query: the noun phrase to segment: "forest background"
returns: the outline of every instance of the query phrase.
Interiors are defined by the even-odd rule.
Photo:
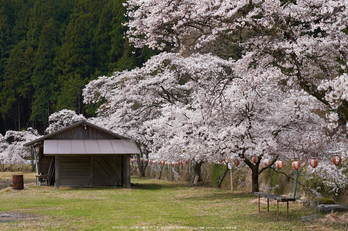
[[[156,52],[150,49],[135,49],[129,45],[124,35],[127,28],[122,25],[125,21],[125,9],[123,0],[0,0],[0,133],[4,134],[8,130],[19,130],[31,127],[37,129],[42,135],[48,125],[48,118],[51,113],[64,109],[69,109],[86,116],[93,116],[98,105],[83,105],[82,90],[88,82],[102,75],[109,75],[116,71],[129,70],[141,65]]]

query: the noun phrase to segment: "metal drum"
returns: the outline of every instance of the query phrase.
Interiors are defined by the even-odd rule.
[[[13,189],[20,190],[24,188],[23,175],[13,175]]]

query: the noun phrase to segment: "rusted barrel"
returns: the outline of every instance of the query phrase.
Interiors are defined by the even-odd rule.
[[[23,175],[13,175],[13,189],[20,190],[24,188]]]

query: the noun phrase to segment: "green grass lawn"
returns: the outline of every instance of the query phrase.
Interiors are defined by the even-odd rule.
[[[328,224],[317,222],[305,223],[301,221],[301,216],[315,213],[315,211],[306,209],[299,203],[290,203],[290,218],[286,220],[286,209],[285,204],[280,207],[280,220],[276,221],[276,206],[271,204],[270,213],[266,213],[266,205],[263,204],[259,215],[256,197],[248,193],[231,193],[231,191],[211,188],[193,187],[181,182],[176,183],[158,180],[152,180],[137,178],[132,178],[132,183],[138,183],[140,186],[135,186],[131,189],[110,187],[100,188],[62,188],[57,190],[52,187],[43,186],[39,187],[35,186],[31,183],[22,190],[4,189],[0,191],[0,213],[9,212],[13,213],[35,215],[9,222],[0,222],[0,230],[101,230],[232,230],[342,230],[347,229],[348,224]],[[24,174],[24,181],[32,182],[35,174]],[[4,177],[4,173],[0,173],[0,179]]]

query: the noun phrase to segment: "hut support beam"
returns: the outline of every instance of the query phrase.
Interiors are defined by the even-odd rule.
[[[56,156],[55,157],[55,188],[58,189],[59,189],[60,184],[60,180],[59,175],[60,175],[59,160],[59,155],[58,155]]]
[[[93,186],[94,184],[94,173],[93,175],[94,167],[94,157],[95,156],[91,155],[90,164],[90,186]]]
[[[130,160],[129,155],[123,155],[122,158],[122,179],[123,187],[131,188],[130,175]]]

